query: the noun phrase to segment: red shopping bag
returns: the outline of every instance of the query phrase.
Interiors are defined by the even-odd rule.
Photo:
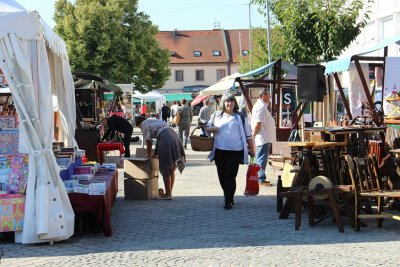
[[[259,191],[258,176],[258,171],[260,170],[260,166],[254,163],[253,164],[254,158],[250,158],[250,165],[249,163],[248,168],[246,176],[246,186],[244,194],[246,197],[249,196],[254,196],[258,195]]]

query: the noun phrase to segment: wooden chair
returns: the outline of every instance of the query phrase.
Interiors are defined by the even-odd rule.
[[[352,157],[348,155],[344,157],[348,168],[348,173],[351,180],[354,192],[354,228],[356,232],[360,230],[361,219],[376,218],[378,223],[378,227],[382,227],[382,222],[384,218],[391,218],[400,220],[400,216],[396,214],[391,214],[383,211],[384,205],[384,198],[387,197],[396,199],[400,199],[400,190],[385,190],[380,186],[382,185],[381,176],[379,173],[378,165],[375,155],[370,155],[365,158]],[[366,213],[362,213],[363,210]]]

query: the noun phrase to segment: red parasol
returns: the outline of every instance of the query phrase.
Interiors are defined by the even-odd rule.
[[[209,95],[199,95],[195,97],[191,103],[191,106],[194,106],[202,102],[210,97]]]

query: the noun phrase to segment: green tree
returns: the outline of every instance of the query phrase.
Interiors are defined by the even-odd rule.
[[[264,28],[258,27],[260,28],[253,28],[251,31],[252,44],[251,55],[251,59],[252,63],[251,69],[255,69],[264,65],[268,63],[268,37],[267,30]],[[275,25],[271,31],[271,55],[272,61],[279,59],[289,60],[286,54],[285,44],[283,35],[280,32],[280,25]],[[240,57],[240,73],[244,73],[250,71],[250,57],[249,56],[245,57]]]
[[[72,70],[93,73],[116,83],[135,83],[135,89],[143,92],[153,89],[162,87],[170,75],[169,62],[169,54],[167,50],[161,48],[155,38],[158,28],[149,20],[149,16],[137,10],[138,0],[76,0],[74,4],[66,0],[58,0],[55,5],[55,13],[54,18],[56,23],[55,30],[66,42]]]
[[[315,63],[321,60],[325,61],[329,61],[340,55],[343,50],[348,47],[353,40],[360,34],[361,30],[366,24],[369,18],[367,10],[372,0],[368,0],[366,6],[363,0],[269,0],[271,9],[273,16],[279,24],[285,40],[285,45],[289,59],[295,63],[304,62],[311,63]],[[259,10],[265,10],[266,0],[252,0],[252,3],[259,4]]]

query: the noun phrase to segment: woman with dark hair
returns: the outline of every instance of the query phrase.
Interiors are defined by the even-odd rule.
[[[255,153],[251,129],[246,117],[238,111],[239,107],[235,96],[231,94],[225,94],[220,101],[220,110],[214,112],[206,126],[206,131],[210,133],[214,133],[214,146],[208,158],[211,161],[215,160],[219,181],[224,193],[225,202],[224,209],[231,209],[234,204],[234,196],[236,189],[236,178],[240,164],[248,164],[248,153],[253,157]]]
[[[181,141],[179,137],[173,129],[169,127],[168,123],[161,120],[143,117],[143,115],[135,118],[135,125],[140,128],[144,139],[146,141],[147,157],[154,157],[158,156],[160,173],[163,177],[165,188],[165,194],[159,197],[159,199],[172,199],[172,191],[175,179],[175,170],[177,167],[181,174],[185,167],[186,159],[184,149]],[[152,139],[156,138],[157,142],[155,151],[155,155],[151,155],[152,151]]]

